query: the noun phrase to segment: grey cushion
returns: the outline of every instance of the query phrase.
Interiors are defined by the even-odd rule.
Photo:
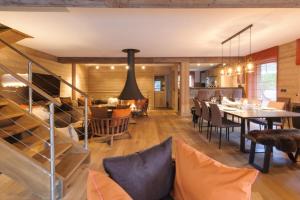
[[[160,144],[146,150],[129,155],[120,157],[107,158],[103,160],[103,164],[106,171],[114,181],[115,181],[135,200],[159,200],[164,198],[168,196],[173,186],[174,176],[174,167],[173,167],[171,154],[172,148],[172,138],[168,138],[168,139]]]

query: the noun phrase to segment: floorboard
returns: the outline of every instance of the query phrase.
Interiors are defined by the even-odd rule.
[[[103,171],[102,162],[103,158],[107,157],[124,155],[145,149],[159,143],[165,139],[171,136],[184,139],[188,143],[200,151],[225,164],[238,167],[252,167],[248,165],[248,154],[241,153],[239,150],[239,130],[230,134],[230,142],[225,141],[225,131],[221,150],[218,149],[218,134],[213,134],[211,144],[206,140],[206,133],[199,133],[197,128],[194,128],[190,117],[179,117],[173,111],[161,110],[159,111],[151,111],[148,117],[137,119],[137,124],[130,126],[131,139],[116,140],[111,148],[107,143],[90,142],[91,158],[90,168]],[[269,174],[260,174],[253,187],[252,200],[295,200],[300,199],[300,164],[294,164],[288,159],[284,153],[274,150],[272,158],[272,163]],[[0,175],[0,199],[18,200],[37,199],[30,192],[4,175]],[[263,155],[258,153],[258,162],[260,162]],[[249,148],[250,144],[248,141],[246,147]],[[205,127],[203,131],[207,131]]]

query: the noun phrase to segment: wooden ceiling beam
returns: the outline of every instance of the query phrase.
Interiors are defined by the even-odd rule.
[[[158,64],[165,63],[174,64],[183,62],[196,63],[221,63],[223,58],[219,57],[136,57],[135,59],[135,63],[138,64]],[[127,58],[125,57],[58,57],[58,62],[63,63],[68,63],[87,64],[120,64],[127,63]],[[224,57],[224,61],[229,60],[229,57]],[[237,59],[237,57],[233,58],[231,56],[231,60]]]
[[[0,1],[0,6],[12,6],[43,7],[90,7],[113,8],[291,8],[300,7],[300,2],[293,0],[264,0],[256,1],[248,0],[250,1],[240,0],[208,0],[204,1],[186,0],[185,1],[179,0],[162,0],[158,1],[148,0],[38,0],[40,1],[32,0],[14,0],[12,1]]]

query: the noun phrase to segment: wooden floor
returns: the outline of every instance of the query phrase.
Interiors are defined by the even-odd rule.
[[[239,135],[236,133],[231,133],[231,141],[227,142],[224,137],[223,147],[220,151],[217,146],[217,134],[213,134],[212,142],[208,143],[205,133],[200,134],[197,128],[194,128],[190,117],[179,117],[172,111],[161,110],[161,111],[151,111],[148,118],[142,118],[137,120],[137,124],[130,126],[130,131],[132,135],[131,139],[116,140],[112,148],[104,143],[91,142],[90,147],[92,154],[90,168],[99,170],[103,170],[102,163],[102,159],[106,157],[124,155],[145,149],[159,143],[170,136],[181,138],[200,151],[225,164],[238,167],[250,167],[247,162],[248,160],[248,154],[241,153],[239,150]],[[274,150],[271,168],[269,174],[260,174],[253,188],[252,200],[293,200],[300,199],[300,165],[291,163],[283,153]],[[32,199],[32,195],[25,189],[2,174],[0,177],[0,200],[19,200]],[[263,155],[259,153],[259,158]],[[248,142],[246,147],[249,148]]]

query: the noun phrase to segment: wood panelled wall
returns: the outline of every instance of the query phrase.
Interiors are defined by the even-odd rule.
[[[29,49],[22,47],[22,51],[35,60],[66,80],[71,83],[72,83],[71,64],[62,64],[57,62],[52,59],[47,59],[47,56],[42,57],[37,55],[42,55],[43,53],[35,50]],[[28,61],[13,51],[7,48],[0,48],[0,63],[8,67],[17,73],[27,73],[27,69]],[[77,85],[81,90],[87,91],[87,71],[85,67],[78,65],[77,70],[78,74],[77,75],[78,79],[77,80]],[[61,96],[66,96],[71,97],[71,89],[67,86],[65,84],[61,84]],[[33,65],[33,72],[44,73],[44,71]],[[0,74],[3,74],[3,72],[0,68]]]
[[[285,44],[279,46],[278,70],[278,97],[288,97],[292,98],[292,102],[300,102],[300,96],[299,98],[300,90],[300,65],[296,65],[296,41],[294,41],[289,43]]]
[[[297,55],[296,57],[297,51],[297,41],[293,41],[279,46],[278,57],[278,63],[277,92],[277,97],[288,97],[292,99],[292,102],[300,103],[300,65],[296,65]],[[209,72],[210,75],[216,75],[217,77],[218,85],[222,87],[238,87],[237,76],[220,76],[220,72],[221,68],[216,66],[216,68],[210,69]]]
[[[118,97],[124,86],[127,74],[127,72],[124,67],[120,67],[116,66],[115,70],[112,70],[108,67],[101,67],[97,70],[95,67],[88,67],[88,90],[90,96],[96,99],[101,99],[106,100],[110,97]],[[136,77],[138,85],[143,95],[147,98],[149,98],[149,107],[152,108],[154,107],[154,75],[165,75],[169,76],[172,81],[171,85],[175,84],[174,83],[174,78],[172,78],[173,72],[173,67],[168,67],[160,66],[158,67],[148,67],[144,70],[138,69],[136,66]],[[171,102],[171,105],[176,104],[173,102]],[[172,94],[174,91],[172,88]],[[173,96],[173,94],[170,95]]]

